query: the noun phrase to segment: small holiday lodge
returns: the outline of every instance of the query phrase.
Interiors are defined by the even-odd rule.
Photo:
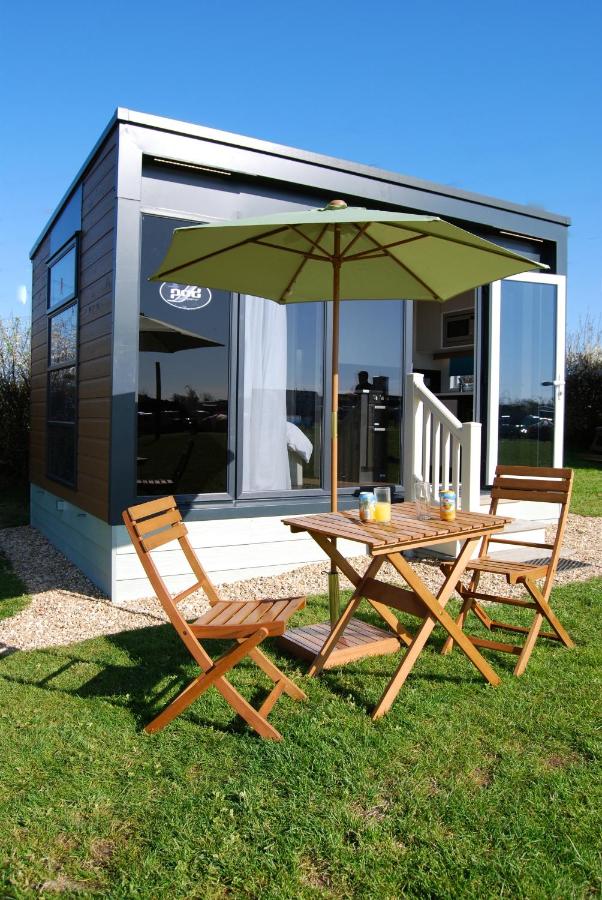
[[[174,227],[321,206],[337,196],[354,205],[437,215],[549,266],[547,273],[518,276],[468,292],[443,304],[399,300],[341,304],[339,432],[340,507],[355,505],[360,485],[388,483],[398,500],[426,458],[435,433],[448,435],[466,508],[478,504],[498,462],[550,465],[562,464],[564,349],[568,219],[556,214],[297,149],[168,119],[118,108],[32,248],[31,522],[117,602],[151,593],[121,521],[123,508],[156,495],[175,494],[204,564],[217,583],[279,572],[316,559],[320,551],[307,535],[293,535],[281,523],[281,516],[329,509],[330,308],[327,302],[281,307],[269,301],[191,286],[147,281],[164,255]],[[161,568],[173,591],[190,582],[177,552],[162,548]]]

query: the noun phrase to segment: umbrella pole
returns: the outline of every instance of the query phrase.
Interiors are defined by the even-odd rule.
[[[338,229],[335,225],[335,248],[333,270],[333,333],[332,337],[331,432],[331,511],[336,512],[338,508],[338,409],[339,387],[339,327],[340,305],[340,238]],[[340,594],[338,570],[332,561],[328,579],[329,591],[329,605],[331,626],[334,626],[340,615]],[[336,538],[333,543],[336,547]]]

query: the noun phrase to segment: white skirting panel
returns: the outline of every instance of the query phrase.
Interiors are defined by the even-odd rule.
[[[302,565],[326,561],[327,557],[307,534],[292,534],[279,517],[259,517],[255,518],[186,522],[191,542],[210,577],[217,584],[265,576],[278,575]],[[151,595],[152,590],[129,540],[124,527],[114,527],[113,532],[113,600],[119,603]],[[159,570],[172,593],[183,590],[194,582],[183,554],[176,543],[157,549],[155,556]],[[341,540],[338,545],[345,556],[359,556],[365,552],[365,545]],[[328,587],[325,576],[325,592]]]
[[[112,530],[110,525],[35,484],[30,485],[30,513],[31,525],[37,529],[99,588],[110,596],[111,590],[112,560]]]
[[[152,590],[132,546],[124,526],[111,526],[36,485],[31,485],[31,523],[55,546],[116,603],[121,603],[152,595]],[[257,577],[278,575],[309,563],[323,562],[327,573],[327,557],[307,534],[292,534],[279,517],[250,518],[186,522],[191,542],[208,574],[217,585]],[[157,549],[154,554],[158,567],[170,590],[175,593],[195,582],[178,544],[174,542]],[[341,540],[338,547],[346,557],[364,555],[365,545]],[[325,574],[324,591],[328,587]]]

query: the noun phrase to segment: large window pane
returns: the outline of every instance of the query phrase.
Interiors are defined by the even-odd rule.
[[[49,372],[48,403],[48,420],[62,422],[74,422],[76,410],[76,371],[74,366]]]
[[[280,306],[272,301],[254,297],[246,297],[243,329],[244,339],[243,408],[243,493],[280,492],[293,489],[316,488],[321,487],[323,381],[324,307],[321,303],[300,304],[293,306]]]
[[[48,476],[71,485],[75,484],[75,425],[69,424],[49,423],[47,427],[47,446]]]
[[[400,463],[402,371],[403,301],[355,301],[342,303],[340,309],[340,352],[339,427],[339,486],[370,484],[382,482],[396,484],[401,480]]]
[[[500,352],[499,464],[549,466],[553,464],[554,400],[555,356],[556,332],[556,289],[554,285],[505,280],[502,284]]]
[[[229,293],[190,286],[146,281],[164,257],[174,228],[191,223],[144,215],[142,234],[141,308],[139,342],[138,436],[138,495],[160,494],[172,491],[181,494],[220,493],[227,491],[231,297]]]
[[[77,349],[77,305],[74,305],[50,319],[49,362],[49,366],[64,365],[75,362]]]
[[[74,245],[69,251],[50,267],[48,307],[53,308],[75,297],[76,291],[76,267],[77,259],[76,248]]]

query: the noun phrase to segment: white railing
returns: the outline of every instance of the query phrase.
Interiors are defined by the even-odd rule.
[[[406,375],[405,413],[404,418],[404,488],[406,500],[414,499],[415,481],[426,481],[437,487],[455,490],[459,507],[466,511],[480,511],[480,497],[481,424],[475,422],[461,423],[424,384],[424,375],[416,373]]]

